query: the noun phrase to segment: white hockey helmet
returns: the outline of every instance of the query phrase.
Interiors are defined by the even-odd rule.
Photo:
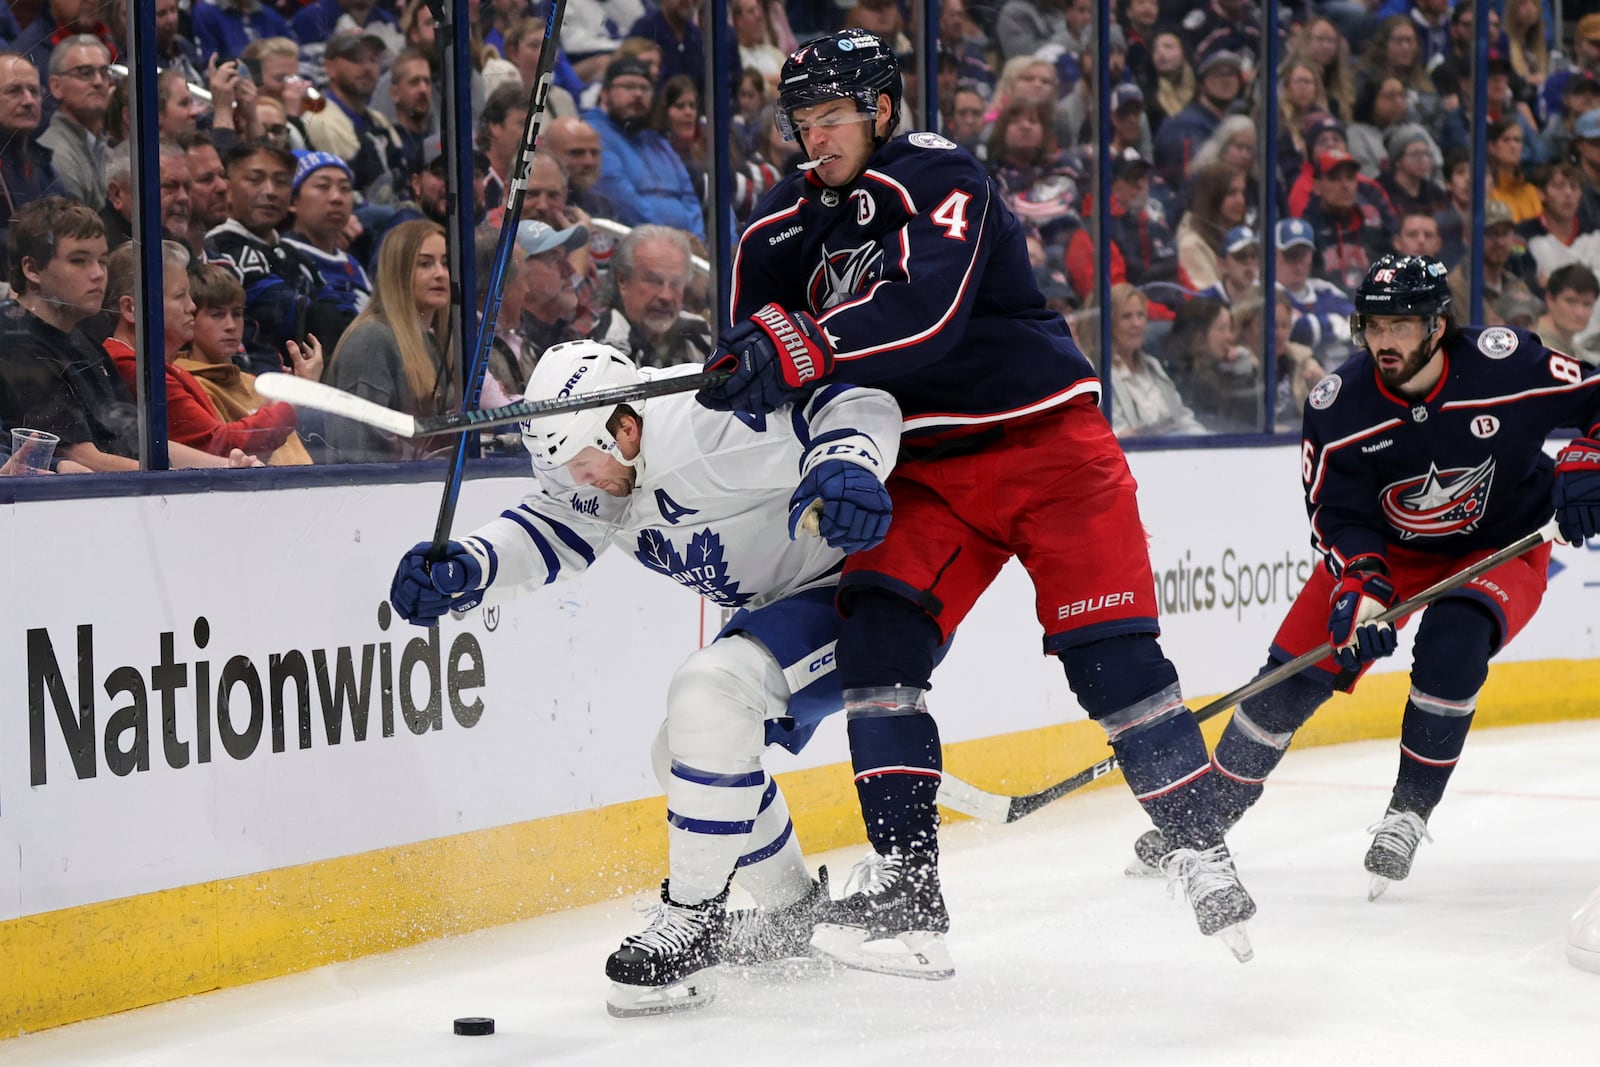
[[[525,394],[528,399],[552,399],[639,384],[642,380],[634,363],[615,348],[593,340],[583,339],[560,343],[545,350],[528,381]],[[612,405],[534,417],[521,422],[523,440],[536,468],[553,471],[562,468],[586,447],[594,447],[625,463],[632,463],[620,454],[618,443],[605,426],[617,407]]]

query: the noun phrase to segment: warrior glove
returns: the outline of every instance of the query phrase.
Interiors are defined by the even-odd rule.
[[[1559,453],[1556,463],[1553,502],[1561,538],[1569,545],[1582,545],[1587,539],[1600,534],[1600,441],[1590,438],[1576,438]]]
[[[725,382],[702,389],[697,395],[701,403],[712,409],[751,414],[766,414],[804,394],[829,375],[834,367],[831,345],[821,327],[805,312],[788,313],[776,304],[767,304],[748,320],[725,332],[704,368],[710,372],[726,372],[731,375]]]
[[[418,543],[402,557],[391,585],[390,600],[397,613],[414,625],[433,627],[446,612],[477,606],[482,596],[461,597],[466,593],[479,591],[485,587],[481,566],[475,556],[460,542],[451,541],[446,544],[444,557],[436,562],[428,562],[433,545],[429,542]]]
[[[875,474],[857,463],[835,459],[820,462],[805,474],[790,500],[789,527],[791,540],[798,536],[798,528],[809,508],[819,501],[821,506],[817,532],[829,546],[848,553],[863,551],[876,546],[884,539],[890,524],[892,508],[889,492]]]
[[[1329,637],[1337,661],[1345,670],[1356,670],[1363,664],[1394,653],[1398,636],[1392,623],[1378,623],[1373,620],[1395,604],[1397,592],[1388,577],[1386,565],[1377,556],[1362,556],[1347,565],[1330,598]]]

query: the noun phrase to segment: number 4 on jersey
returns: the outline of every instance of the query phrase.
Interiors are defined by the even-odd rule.
[[[950,193],[931,214],[930,219],[944,229],[946,238],[964,240],[966,232],[970,225],[967,215],[967,209],[972,199],[972,195],[958,189]]]

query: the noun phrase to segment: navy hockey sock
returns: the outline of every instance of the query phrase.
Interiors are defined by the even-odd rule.
[[[853,688],[844,691],[848,735],[857,789],[868,838],[880,855],[896,849],[936,856],[939,818],[935,800],[942,774],[942,756],[936,723],[925,709],[922,691],[907,686]]]
[[[1412,674],[1412,686],[1402,722],[1401,757],[1392,806],[1427,817],[1442,798],[1449,779],[1460,756],[1475,712],[1477,695],[1487,677],[1488,663],[1498,636],[1498,621],[1479,604],[1464,598],[1448,598],[1433,605],[1424,615],[1418,630]]]
[[[1191,711],[1183,704],[1175,670],[1152,635],[1137,634],[1111,638],[1065,649],[1058,653],[1074,693],[1091,718],[1104,728],[1130,787],[1171,848],[1206,849],[1221,842],[1223,827],[1217,813],[1213,779],[1204,741]]]
[[[867,587],[847,589],[840,604],[845,615],[840,624],[835,663],[842,690],[900,685],[923,690],[931,688],[930,676],[939,656],[941,637],[937,624],[925,611],[901,596],[879,589]]]
[[[1275,769],[1292,741],[1294,733],[1333,693],[1331,686],[1302,673],[1245,702],[1234,714],[1217,745],[1211,761],[1219,773],[1216,787],[1220,812],[1226,828],[1231,828],[1261,796],[1266,778]],[[1278,666],[1270,660],[1260,674]]]

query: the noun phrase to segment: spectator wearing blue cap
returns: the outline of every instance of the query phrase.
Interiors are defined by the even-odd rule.
[[[619,210],[618,221],[634,227],[649,222],[670,226],[704,239],[703,213],[688,172],[667,139],[647,126],[655,89],[647,63],[634,57],[621,57],[609,63],[600,95],[601,106],[585,113],[583,117],[599,133],[602,143],[601,174],[593,189],[615,203]]]
[[[571,254],[586,247],[590,235],[582,223],[558,230],[538,220],[526,220],[520,223],[515,237],[515,253],[508,262],[502,294],[502,306],[491,354],[490,372],[509,394],[522,394],[540,356],[549,346],[583,336],[572,325],[579,306]],[[486,277],[499,239],[496,228],[481,228],[477,245],[480,277]]]
[[[299,156],[291,187],[292,230],[282,239],[318,269],[327,296],[331,295],[342,322],[336,320],[330,308],[321,340],[331,351],[349,324],[371,299],[372,284],[359,259],[350,249],[364,237],[360,223],[354,217],[353,175],[348,165],[338,157],[326,152],[304,151]]]
[[[1218,280],[1216,284],[1200,292],[1198,296],[1217,300],[1226,306],[1233,307],[1258,288],[1260,265],[1260,241],[1253,228],[1242,225],[1230,228],[1224,236],[1220,255],[1217,261]]]
[[[209,260],[227,266],[240,280],[246,292],[246,322],[243,340],[249,373],[283,371],[287,340],[305,344],[308,333],[316,335],[328,347],[348,322],[334,295],[327,291],[316,265],[283,240],[278,230],[285,222],[298,161],[289,151],[260,142],[247,142],[230,149],[223,161],[228,180],[228,218],[205,235]]]
[[[1581,114],[1574,127],[1572,141],[1573,154],[1583,174],[1584,210],[1592,217],[1600,218],[1600,107]]]
[[[1337,284],[1313,276],[1315,233],[1304,219],[1285,218],[1276,227],[1276,282],[1278,290],[1288,297],[1293,313],[1289,339],[1311,348],[1322,366],[1331,369],[1343,363],[1353,352],[1349,322],[1354,306],[1350,296]]]

